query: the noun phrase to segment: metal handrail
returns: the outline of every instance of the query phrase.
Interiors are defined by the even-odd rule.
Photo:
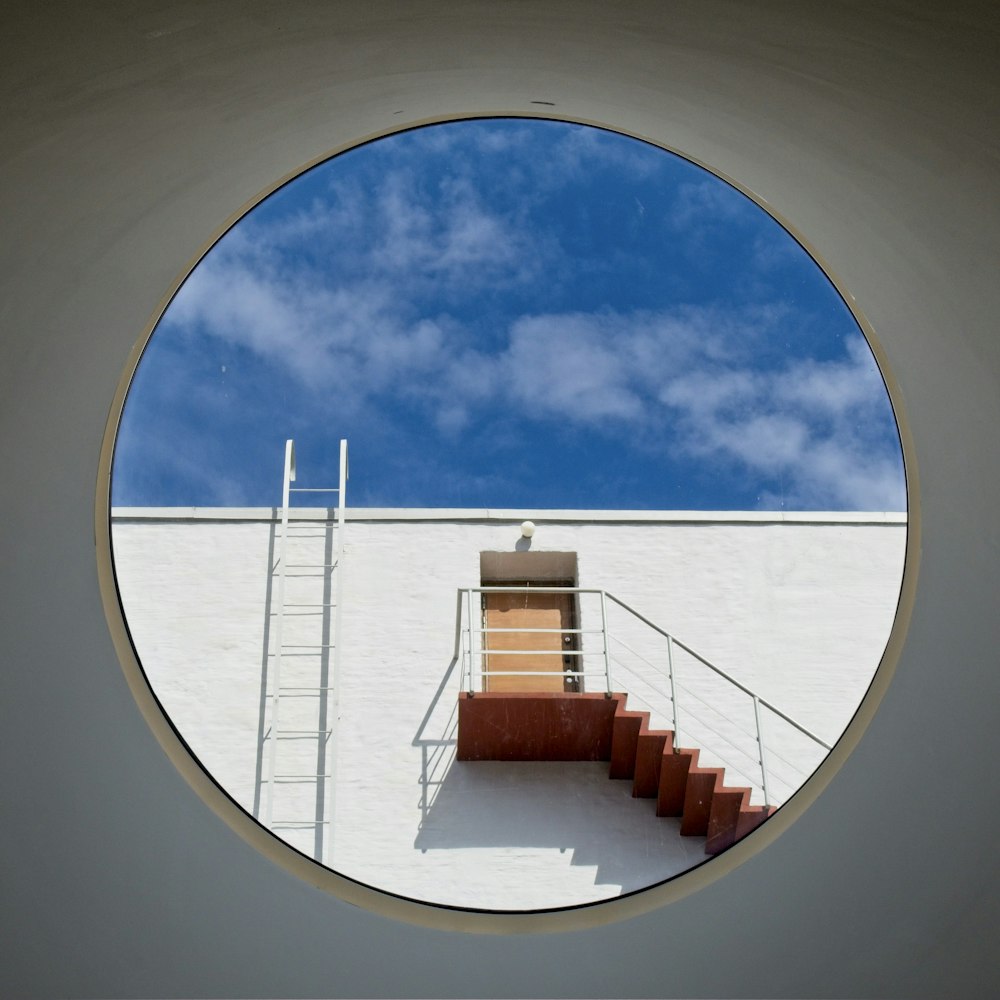
[[[595,651],[573,650],[487,650],[481,647],[479,653],[493,652],[497,656],[552,654],[578,656],[581,667],[584,656],[601,656],[604,661],[604,670],[599,672],[578,670],[560,672],[567,677],[603,676],[609,693],[612,689],[610,641],[614,639],[658,672],[657,667],[618,638],[610,635],[607,618],[607,602],[611,601],[667,640],[667,665],[674,732],[678,731],[677,706],[677,685],[674,678],[673,647],[678,647],[752,700],[756,736],[744,730],[745,734],[757,742],[761,777],[760,785],[766,804],[770,801],[768,782],[768,765],[760,710],[762,706],[819,746],[828,751],[832,749],[830,745],[780,709],[615,595],[601,588],[522,586],[485,586],[459,589],[457,593],[455,656],[460,663],[460,689],[474,695],[474,677],[473,658],[477,655],[473,636],[495,633],[538,633],[599,634],[603,635],[603,648]],[[601,629],[503,628],[474,627],[472,623],[472,595],[486,593],[555,593],[600,595]],[[519,671],[488,671],[481,668],[478,672],[482,678],[494,675],[519,676],[538,676],[537,672]],[[722,733],[717,736],[731,743]],[[463,629],[463,616],[468,622]]]
[[[686,644],[652,622],[616,596],[608,592],[606,596],[645,624],[671,641],[690,655],[733,685],[787,722],[806,736],[827,750],[832,750],[832,747],[772,704],[736,680]]]

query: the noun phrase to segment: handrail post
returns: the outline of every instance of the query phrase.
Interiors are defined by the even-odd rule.
[[[668,676],[670,685],[672,712],[673,734],[674,732],[673,745],[675,753],[679,748],[679,735],[677,718],[677,701],[674,677],[673,660],[673,638],[668,633],[667,638],[667,648]]]
[[[458,605],[456,625],[456,650],[459,657],[460,671],[459,692],[465,691],[466,669],[467,665],[466,654],[466,641],[465,630],[463,626],[463,609],[465,598],[465,591],[459,589],[457,593]]]
[[[760,764],[762,777],[762,789],[765,802],[765,808],[770,805],[770,799],[768,791],[767,776],[767,769],[765,755],[765,750],[761,722],[759,700],[758,696],[753,695],[753,701],[759,751]]]
[[[474,696],[474,657],[473,620],[472,589],[466,589],[467,605],[467,623],[468,645],[469,664],[468,675],[468,689],[470,696]]]
[[[609,695],[612,693],[612,679],[611,675],[608,626],[607,615],[606,592],[601,589],[600,594],[601,601],[602,631],[607,691]]]

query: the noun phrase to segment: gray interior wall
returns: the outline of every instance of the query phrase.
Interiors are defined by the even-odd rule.
[[[984,779],[998,751],[997,487],[1000,352],[998,262],[998,9],[991,3],[580,2],[527,3],[361,0],[294,3],[5,3],[0,55],[0,211],[6,238],[0,246],[0,489],[4,516],[3,671],[2,963],[0,993],[23,996],[309,996],[326,995],[885,996],[990,995],[997,968],[997,791]],[[771,845],[724,878],[663,909],[603,928],[555,935],[468,936],[406,925],[350,906],[292,877],[236,837],[190,789],[148,730],[125,683],[102,612],[94,556],[94,488],[105,417],[127,355],[164,294],[217,225],[274,181],[333,148],[377,131],[436,115],[544,111],[613,125],[658,139],[740,180],[800,229],[852,291],[884,347],[912,433],[910,476],[919,468],[922,559],[911,624],[895,678],[860,744],[816,802]]]

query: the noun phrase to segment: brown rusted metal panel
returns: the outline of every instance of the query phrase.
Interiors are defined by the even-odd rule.
[[[680,749],[675,752],[664,756],[661,763],[660,780],[656,812],[658,816],[681,816],[683,812],[689,770],[697,761],[699,752],[696,750]]]
[[[705,768],[693,766],[689,769],[680,833],[685,836],[705,836],[707,832],[712,802],[716,788],[721,786],[724,780],[724,770],[720,768]]]
[[[458,743],[457,758],[464,761],[483,760],[611,760],[613,720],[619,701],[624,702],[624,694],[608,696],[602,693],[513,692],[509,693],[485,692],[470,696],[467,691],[459,695]]]
[[[633,784],[633,797],[654,798],[658,796],[661,766],[664,753],[671,746],[673,733],[667,731],[640,731],[638,739]]]

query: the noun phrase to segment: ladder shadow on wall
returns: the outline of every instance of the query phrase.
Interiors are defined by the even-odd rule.
[[[429,704],[411,744],[421,750],[421,768],[418,780],[420,791],[420,829],[425,824],[432,801],[453,764],[457,747],[457,730],[458,716],[457,685],[450,684],[460,660],[457,651],[452,657]],[[460,615],[460,598],[458,606]]]
[[[260,819],[264,784],[264,762],[267,733],[266,727],[267,707],[267,687],[271,636],[272,610],[276,536],[277,530],[278,508],[271,507],[270,522],[268,537],[267,570],[265,587],[260,674],[254,784],[254,792],[252,814],[255,819]]]

